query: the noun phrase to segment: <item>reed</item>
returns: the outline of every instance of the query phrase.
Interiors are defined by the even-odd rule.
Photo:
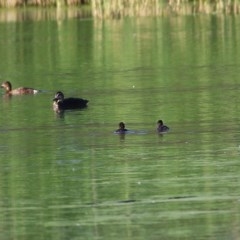
[[[30,6],[40,6],[44,7],[49,6],[54,6],[58,7],[63,6],[75,6],[90,5],[90,1],[92,0],[0,0],[0,7],[2,8],[11,7]]]
[[[213,13],[236,14],[240,14],[240,0],[0,0],[0,8],[7,7],[30,6],[54,6],[58,7],[65,6],[76,6],[91,5],[91,10],[93,17],[98,18],[120,18],[126,16],[157,16],[169,14],[195,14],[202,13],[209,14]]]
[[[169,14],[174,14],[181,15],[205,13],[206,14],[218,13],[231,14],[239,14],[240,10],[240,0],[91,0],[92,6],[92,16],[99,18],[120,18],[126,16],[157,16]]]

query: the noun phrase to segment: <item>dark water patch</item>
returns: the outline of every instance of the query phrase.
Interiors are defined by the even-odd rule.
[[[186,199],[197,197],[195,196],[174,196],[172,197],[167,198],[170,200]]]
[[[132,203],[136,202],[136,200],[130,199],[128,200],[123,200],[119,201],[119,203],[128,204],[128,203]]]

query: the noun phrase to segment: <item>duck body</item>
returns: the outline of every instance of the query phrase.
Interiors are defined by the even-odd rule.
[[[59,92],[56,93],[54,98],[53,101],[53,109],[56,111],[72,109],[79,109],[86,108],[89,101],[81,98],[64,98],[64,97],[63,93],[59,91]]]
[[[157,131],[161,133],[166,132],[170,131],[169,130],[169,127],[165,125],[162,126],[157,128]]]
[[[21,87],[14,89],[12,89],[12,86],[10,82],[8,81],[1,83],[1,88],[4,88],[5,90],[5,94],[10,95],[20,95],[31,94],[35,94],[39,92],[41,91],[33,88],[25,87]]]
[[[114,132],[120,134],[124,134],[128,132],[128,130],[126,129],[118,129]]]
[[[79,98],[67,98],[63,100],[57,100],[56,102],[59,108],[62,109],[74,109],[83,108],[87,107],[88,100],[83,99]]]

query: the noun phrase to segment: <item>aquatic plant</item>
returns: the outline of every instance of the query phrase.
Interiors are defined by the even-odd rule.
[[[0,7],[11,7],[30,6],[40,6],[44,7],[49,6],[54,6],[59,7],[63,6],[84,5],[90,5],[90,1],[92,0],[0,0]]]
[[[232,14],[230,13],[238,14],[240,11],[240,2],[237,0],[228,0],[230,1],[222,0],[134,0],[91,0],[92,8],[92,13],[94,17],[103,18],[120,18],[126,16],[159,16],[169,14],[181,14],[181,15],[205,13],[206,14],[219,13]]]
[[[238,14],[240,11],[240,0],[0,0],[0,7],[7,7],[30,6],[54,6],[58,7],[65,6],[81,6],[86,5],[91,6],[92,17],[103,18],[120,18],[126,16],[159,16],[169,14],[183,15],[192,14],[200,14],[198,13],[211,14],[221,13],[228,14]]]

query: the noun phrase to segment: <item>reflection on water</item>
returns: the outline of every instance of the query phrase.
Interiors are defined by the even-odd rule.
[[[239,170],[240,140],[238,103],[239,95],[238,71],[239,65],[237,22],[230,17],[223,19],[211,16],[207,18],[187,17],[135,19],[102,22],[101,26],[91,21],[65,20],[58,30],[54,22],[36,22],[32,25],[24,21],[21,26],[16,24],[17,31],[12,31],[12,24],[0,24],[0,28],[5,35],[0,36],[0,51],[5,61],[0,61],[1,80],[9,79],[16,85],[29,85],[46,91],[34,96],[16,96],[7,99],[2,96],[0,103],[1,112],[0,119],[0,179],[1,239],[177,239],[239,239]],[[52,95],[62,89],[68,96],[89,98],[88,108],[80,111],[66,111],[61,115],[56,115],[52,108]],[[167,134],[156,133],[156,121],[161,118],[171,129]],[[126,134],[115,134],[116,125],[123,120],[130,132]],[[41,39],[46,39],[44,48],[38,48]],[[225,26],[231,26],[230,31],[224,31]],[[6,47],[6,35],[9,40]]]

